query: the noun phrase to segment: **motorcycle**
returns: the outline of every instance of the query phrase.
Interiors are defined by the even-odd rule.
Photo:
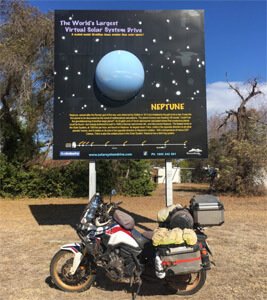
[[[90,288],[95,281],[97,270],[103,268],[106,274],[113,282],[128,282],[132,288],[132,298],[135,299],[139,292],[146,269],[152,268],[157,280],[164,280],[172,292],[178,295],[191,295],[199,291],[206,282],[206,273],[211,267],[210,259],[211,251],[207,242],[207,236],[200,226],[194,225],[194,231],[197,236],[197,243],[194,247],[166,245],[155,247],[152,242],[153,231],[146,231],[141,233],[134,228],[134,219],[129,215],[118,209],[121,202],[115,203],[110,201],[105,203],[99,194],[95,194],[86,206],[77,226],[76,230],[81,242],[64,245],[53,257],[50,266],[50,274],[53,282],[59,289],[69,292],[81,292]]]

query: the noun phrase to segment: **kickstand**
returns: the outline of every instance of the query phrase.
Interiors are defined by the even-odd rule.
[[[212,265],[216,266],[216,265],[214,261],[210,261]]]
[[[142,284],[142,280],[140,276],[141,274],[141,272],[137,274],[137,278],[136,278],[137,280],[136,281],[138,285],[137,288],[136,292],[135,293],[133,289],[132,293],[132,300],[135,300],[137,297],[140,291],[141,286]],[[131,279],[131,285],[130,283],[131,288],[133,285],[133,281],[135,281]]]

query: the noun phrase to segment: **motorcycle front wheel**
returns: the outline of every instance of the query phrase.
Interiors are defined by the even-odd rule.
[[[84,257],[81,262],[75,274],[70,274],[70,270],[73,264],[74,255],[71,251],[59,250],[52,259],[50,266],[50,273],[52,280],[56,286],[60,289],[64,291],[71,292],[82,292],[90,288],[93,283],[94,283],[96,275],[95,274],[91,267],[91,264],[88,257]]]
[[[202,288],[205,283],[206,279],[206,270],[203,269],[197,273],[186,274],[182,275],[175,275],[168,278],[167,281],[168,286],[178,295],[192,295],[196,293]]]

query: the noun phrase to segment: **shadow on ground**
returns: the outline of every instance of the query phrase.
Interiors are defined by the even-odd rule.
[[[159,279],[155,276],[154,270],[150,268],[143,273],[142,278],[142,283],[139,294],[141,296],[150,296],[165,295],[169,295],[174,292],[166,285],[166,282]],[[96,288],[101,289],[107,291],[124,291],[129,294],[129,300],[131,295],[132,291],[136,292],[137,288],[136,284],[131,288],[129,283],[120,283],[114,282],[108,278],[105,274],[104,270],[100,269],[97,272],[96,282],[95,284]]]
[[[147,270],[142,278],[142,283],[139,294],[141,296],[149,296],[166,295],[170,295],[174,293],[174,292],[171,288],[167,286],[166,282],[159,279],[155,276],[153,270]],[[129,299],[131,299],[131,294],[137,290],[137,286],[135,283],[132,288],[128,282],[115,282],[108,278],[105,273],[104,269],[99,268],[97,271],[96,281],[94,282],[93,286],[98,289],[111,292],[116,291],[123,291],[129,295]],[[59,289],[52,281],[50,276],[45,279],[46,284],[51,288],[59,290]]]
[[[77,223],[79,223],[80,218],[83,211],[86,205],[80,204],[47,204],[45,205],[29,205],[30,210],[35,219],[39,225],[69,225],[75,229]],[[144,230],[149,230],[149,228],[140,223],[155,223],[156,221],[138,214],[129,211],[122,208],[120,210],[130,215],[134,218],[136,226]]]
[[[173,189],[173,191],[178,192],[184,192],[195,193],[204,194],[208,194],[210,193],[210,189],[207,187],[201,187],[195,188],[184,186],[179,186],[181,187],[177,187]]]

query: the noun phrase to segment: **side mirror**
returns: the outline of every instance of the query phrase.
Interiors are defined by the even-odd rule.
[[[112,189],[110,195],[110,202],[111,204],[111,200],[112,196],[116,195],[117,193],[115,189]]]

